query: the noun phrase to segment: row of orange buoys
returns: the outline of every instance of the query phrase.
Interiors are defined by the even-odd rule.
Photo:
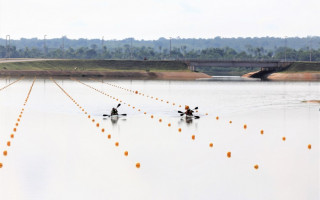
[[[3,90],[17,82],[23,79],[25,77],[20,77],[20,78],[3,87],[1,89],[0,87],[0,91]]]
[[[32,90],[36,79],[36,77],[35,77],[31,85],[26,98],[24,102],[23,107],[20,112],[14,127],[13,129],[13,133],[10,134],[11,142],[10,140],[5,144],[7,144],[7,148],[9,148],[12,144],[12,140],[14,139],[15,135],[15,134],[17,131],[17,127],[18,127],[20,122],[25,109],[24,108],[26,105],[28,101]],[[4,150],[3,152],[3,156],[5,156],[5,158],[8,154],[8,150]],[[0,162],[0,168],[4,167],[3,166],[3,163]],[[19,79],[15,81],[16,82],[22,79],[22,78]],[[12,85],[14,82],[11,83],[11,84]]]
[[[94,118],[93,119],[89,113],[88,115],[88,113],[75,99],[71,97],[71,95],[62,88],[55,80],[51,78],[51,79],[62,91],[80,110],[81,111],[85,114],[90,121],[94,123],[97,128],[101,127],[100,126],[100,123],[97,123]],[[119,143],[117,140],[115,143],[116,148],[117,147],[119,147]],[[139,168],[140,168],[140,162],[136,163],[136,167]],[[101,128],[101,132],[103,133],[105,132],[105,128]],[[109,139],[111,139],[111,134],[108,134],[107,137]],[[126,156],[128,156],[128,151],[125,151],[124,154]]]
[[[129,108],[130,106],[134,109],[137,108],[133,106],[129,104],[128,104],[125,102],[107,93],[93,87],[76,79],[72,79],[74,78],[70,79],[78,82],[98,92],[110,98],[111,99],[115,100],[126,105],[127,104]],[[158,119],[159,123],[161,123],[164,121],[160,118]],[[167,123],[168,127],[171,127],[172,124],[171,123]],[[154,115],[150,115],[151,119],[155,118],[154,117]],[[180,128],[179,127],[178,132],[180,132],[183,130]],[[135,109],[139,112],[142,110],[140,109]],[[146,112],[142,112],[146,115],[148,113]]]
[[[99,81],[101,82],[116,88],[118,88],[131,93],[139,95],[145,97],[149,99],[152,99],[156,101],[161,102],[168,104],[170,104],[170,101],[158,98],[159,97],[156,97],[149,95],[143,93],[138,91],[139,90],[133,90],[118,86],[119,85],[112,84],[107,82]],[[182,107],[180,103],[179,105],[173,102],[172,103],[173,107],[174,106],[176,105],[181,108]],[[98,81],[98,80],[91,78],[89,79],[93,80]],[[157,100],[161,99],[160,100],[160,101]],[[195,111],[198,112],[198,110]],[[205,114],[208,115],[208,113]]]

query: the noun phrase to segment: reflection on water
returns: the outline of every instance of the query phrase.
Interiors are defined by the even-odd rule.
[[[0,160],[4,165],[0,172],[0,189],[1,199],[131,199],[244,199],[255,200],[284,199],[297,200],[304,199],[319,200],[319,153],[320,113],[318,104],[305,104],[302,100],[320,100],[320,83],[310,82],[214,81],[146,81],[104,80],[106,82],[154,96],[153,99],[96,81],[84,79],[82,81],[97,89],[109,93],[113,98],[104,95],[77,82],[66,79],[56,80],[82,107],[90,115],[90,119],[49,79],[38,79],[35,84],[23,117],[11,146],[6,146],[32,80],[26,79],[0,91],[0,151],[8,150],[8,156],[4,157],[1,152]],[[193,108],[198,106],[200,119],[180,117],[178,111],[183,109],[185,104]],[[128,103],[120,105],[119,112],[128,116],[116,118],[102,117],[121,101]],[[135,167],[136,161],[141,163],[140,170]],[[0,83],[4,87],[7,81],[1,78]],[[227,152],[232,152],[231,158],[227,158]],[[254,165],[259,165],[259,170],[254,169]],[[129,152],[128,156],[123,155],[125,151]],[[286,136],[286,141],[281,140]],[[310,143],[312,148],[308,149]]]
[[[203,81],[261,81],[261,79],[259,78],[247,78],[239,76],[212,76],[212,78],[203,78],[198,80]]]

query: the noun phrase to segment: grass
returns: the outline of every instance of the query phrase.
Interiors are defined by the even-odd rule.
[[[290,73],[307,72],[320,72],[320,62],[295,62],[286,69],[287,70],[282,71],[282,73]]]
[[[188,67],[185,63],[178,61],[139,61],[117,60],[48,60],[44,61],[40,61],[18,62],[4,63],[0,63],[0,70],[25,70],[40,71],[44,70],[53,71],[75,71],[73,70],[82,71],[154,71],[189,71]]]

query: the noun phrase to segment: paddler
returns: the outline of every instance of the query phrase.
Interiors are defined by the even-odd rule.
[[[118,110],[116,108],[112,108],[111,115],[111,116],[118,115]]]
[[[186,105],[185,108],[186,111],[185,112],[186,116],[193,116],[193,113],[194,111],[190,109],[188,105]]]

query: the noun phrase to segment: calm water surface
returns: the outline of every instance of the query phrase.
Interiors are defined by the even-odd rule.
[[[200,199],[252,200],[263,199],[320,200],[319,169],[320,104],[303,103],[302,100],[320,100],[320,82],[272,82],[250,81],[221,81],[221,76],[218,80],[184,81],[128,81],[104,80],[104,83],[94,80],[80,79],[84,83],[112,96],[111,98],[78,82],[68,79],[56,79],[57,83],[83,108],[79,109],[50,79],[39,78],[36,81],[13,140],[10,137],[33,79],[25,79],[14,84],[0,92],[0,163],[4,164],[0,171],[0,191],[1,199],[43,200],[48,199]],[[200,119],[190,121],[180,117],[177,111],[183,110],[184,104],[193,107],[198,106]],[[129,115],[118,119],[102,118],[122,100],[119,112]],[[17,78],[1,78],[0,88],[12,83]],[[144,96],[106,84],[112,84],[143,93]],[[136,162],[141,162],[141,168],[136,168]],[[227,152],[231,152],[231,158],[227,158]],[[3,151],[8,151],[7,156],[3,156]],[[259,165],[259,170],[254,169],[254,165]],[[11,146],[7,147],[7,141],[11,141]],[[124,156],[124,151],[128,151],[128,157]],[[115,142],[119,142],[119,146],[115,147]],[[247,124],[247,130],[242,127]],[[259,133],[264,129],[264,135]],[[213,148],[208,146],[213,142]],[[286,136],[286,141],[281,140]],[[191,139],[194,134],[195,140]],[[308,149],[310,143],[312,148]]]

